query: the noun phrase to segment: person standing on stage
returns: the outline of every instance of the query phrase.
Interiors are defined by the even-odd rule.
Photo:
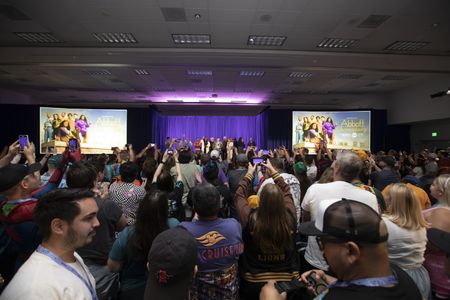
[[[34,212],[34,218],[43,237],[42,243],[19,270],[4,291],[0,298],[1,300],[38,299],[88,299],[97,300],[95,280],[81,258],[75,251],[91,242],[99,223],[97,216],[98,208],[92,192],[84,189],[60,189],[49,193],[39,200]]]

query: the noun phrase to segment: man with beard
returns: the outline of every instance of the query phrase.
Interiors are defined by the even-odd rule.
[[[75,250],[86,245],[92,241],[96,229],[99,225],[97,214],[98,208],[92,192],[84,189],[59,189],[49,193],[39,200],[34,211],[34,220],[38,225],[42,238],[42,242],[37,249],[23,265],[16,274],[1,296],[0,299],[10,300],[21,299],[88,299],[97,300],[95,281],[89,270]]]

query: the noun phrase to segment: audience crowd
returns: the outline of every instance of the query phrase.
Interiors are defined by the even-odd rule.
[[[253,140],[202,137],[192,141],[183,136],[178,139],[168,137],[162,151],[154,144],[149,144],[137,154],[130,143],[124,150],[116,146],[110,155],[82,155],[80,148],[64,150],[62,154],[46,153],[37,161],[35,145],[31,141],[22,150],[17,141],[5,148],[0,157],[0,299],[233,299],[450,299],[450,149],[424,150],[417,153],[391,150],[372,153],[362,150],[338,150],[329,148],[322,142],[311,155],[306,148],[291,150],[283,146],[269,151],[259,149]]]

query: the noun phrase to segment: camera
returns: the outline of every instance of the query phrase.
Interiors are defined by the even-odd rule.
[[[167,153],[169,156],[173,156],[174,152],[175,151],[171,148],[170,147],[167,151]]]
[[[305,284],[297,279],[295,279],[291,281],[284,281],[276,282],[275,287],[280,294],[284,292],[285,292],[288,294],[294,291],[297,291],[302,289],[306,287]]]

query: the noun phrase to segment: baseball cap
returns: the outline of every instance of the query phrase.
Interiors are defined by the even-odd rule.
[[[38,162],[30,165],[16,164],[10,164],[0,169],[0,192],[8,190],[16,185],[28,175],[40,170],[42,166]]]
[[[375,243],[380,243],[386,241],[388,237],[387,230],[381,234],[380,225],[382,220],[379,214],[369,206],[361,202],[343,198],[341,199],[328,199],[320,202],[318,208],[315,221],[308,222],[304,223],[299,226],[299,232],[305,235],[317,236],[328,235],[346,240],[350,240],[356,242]]]
[[[243,153],[239,153],[241,154],[238,154],[237,159],[237,163],[247,163],[248,161],[247,155]]]
[[[194,274],[193,275],[194,268],[198,263],[198,252],[197,243],[194,237],[185,229],[181,227],[178,227],[162,231],[154,240],[148,255],[149,272],[145,290],[144,299],[165,299],[178,300],[186,299],[188,289],[192,282]]]
[[[219,151],[217,150],[212,150],[210,154],[211,159],[218,159],[220,154],[219,155]]]
[[[300,174],[305,173],[307,172],[307,168],[305,164],[302,162],[298,162],[294,165],[294,169],[295,173]]]
[[[450,232],[448,232],[434,228],[429,228],[427,231],[427,236],[429,241],[437,248],[441,250],[448,255],[449,253],[450,255]]]

